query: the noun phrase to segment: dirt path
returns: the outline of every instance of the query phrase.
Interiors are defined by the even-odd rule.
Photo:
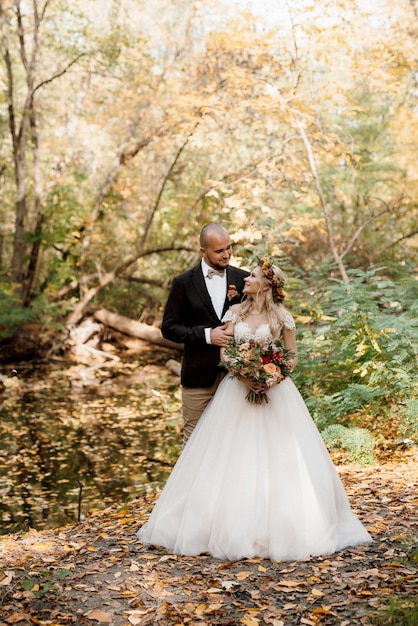
[[[411,449],[395,460],[365,468],[346,466],[338,468],[354,509],[373,536],[373,544],[342,551],[329,557],[314,558],[301,562],[270,562],[259,558],[225,563],[208,556],[190,557],[174,556],[157,549],[146,549],[136,542],[135,532],[146,518],[153,499],[136,501],[129,506],[111,509],[91,516],[80,524],[38,533],[33,531],[24,536],[15,535],[3,538],[0,544],[0,626],[15,624],[26,625],[109,624],[116,626],[155,624],[163,625],[234,626],[315,624],[346,626],[353,624],[370,625],[393,597],[412,607],[418,600],[418,452]]]

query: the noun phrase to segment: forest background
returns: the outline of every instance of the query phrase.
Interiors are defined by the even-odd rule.
[[[295,380],[322,432],[335,442],[349,438],[355,455],[366,458],[374,447],[381,422],[390,423],[395,441],[416,443],[418,404],[416,393],[418,193],[418,58],[418,2],[412,0],[364,2],[360,0],[274,1],[267,9],[256,3],[177,0],[106,0],[0,0],[1,44],[0,75],[0,333],[4,347],[29,327],[43,337],[70,331],[96,308],[105,308],[136,320],[159,319],[172,277],[198,261],[198,234],[204,222],[219,221],[229,230],[234,244],[234,263],[249,268],[258,254],[269,253],[281,263],[287,276],[288,306],[297,319],[300,358]],[[375,431],[372,444],[363,426]]]

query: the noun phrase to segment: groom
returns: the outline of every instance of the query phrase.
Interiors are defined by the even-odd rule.
[[[186,443],[205,408],[213,396],[225,372],[219,367],[220,357],[220,347],[226,346],[230,336],[221,320],[229,306],[241,301],[245,278],[248,272],[229,265],[232,252],[231,240],[225,228],[215,222],[205,225],[200,234],[200,251],[203,259],[197,266],[174,278],[165,309],[161,330],[164,337],[172,341],[184,344],[181,374],[183,420],[183,442]]]

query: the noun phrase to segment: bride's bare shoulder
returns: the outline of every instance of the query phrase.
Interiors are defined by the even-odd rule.
[[[228,309],[236,316],[238,316],[239,313],[241,308],[241,304],[234,304]]]
[[[239,313],[240,309],[240,304],[236,304],[228,308],[222,319],[223,322],[231,325],[231,327],[235,324],[238,318]]]

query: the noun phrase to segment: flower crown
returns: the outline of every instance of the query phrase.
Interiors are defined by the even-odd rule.
[[[286,294],[283,288],[284,286],[284,280],[275,274],[272,261],[269,257],[265,257],[258,260],[258,265],[260,266],[263,273],[266,279],[270,286],[272,292],[273,302],[277,303],[281,303],[286,298]]]

